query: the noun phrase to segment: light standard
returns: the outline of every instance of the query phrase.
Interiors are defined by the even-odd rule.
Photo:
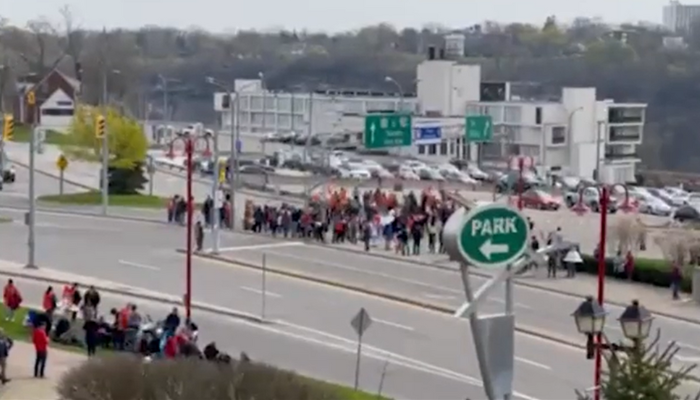
[[[106,124],[106,131],[102,138],[102,155],[101,159],[102,163],[101,180],[102,185],[101,189],[102,199],[102,214],[106,216],[109,202],[108,194],[109,196],[109,175],[108,171],[109,157],[109,132],[110,130],[108,124]],[[116,75],[121,74],[121,70],[114,69],[110,71],[104,70],[102,78],[102,107],[104,107],[104,112],[107,112],[106,108],[109,106],[109,87],[108,82],[110,73]]]
[[[514,156],[509,158],[509,169],[518,169],[518,179],[517,186],[518,200],[517,205],[519,210],[522,210],[524,206],[523,203],[523,195],[525,182],[524,175],[524,170],[531,168],[534,163],[533,157],[527,156]]]
[[[186,226],[187,237],[186,238],[186,290],[185,299],[186,317],[190,320],[191,312],[191,295],[192,287],[191,283],[192,277],[192,235],[194,206],[194,200],[192,192],[193,164],[193,154],[195,150],[197,142],[204,141],[206,146],[202,153],[206,158],[211,155],[209,142],[210,136],[202,134],[201,125],[197,131],[176,137],[170,141],[167,157],[174,158],[174,146],[176,142],[183,141],[186,158],[187,181],[186,196],[187,207]]]
[[[397,88],[399,92],[399,105],[398,109],[399,112],[403,112],[404,106],[404,92],[402,87],[399,82],[394,79],[394,78],[390,76],[386,76],[384,80],[385,80],[385,82],[394,84]]]
[[[583,201],[584,193],[585,189],[590,187],[595,188],[598,192],[597,206],[600,213],[600,224],[598,250],[597,291],[597,301],[600,305],[604,304],[604,295],[606,264],[605,260],[607,233],[607,216],[609,208],[610,198],[610,191],[616,186],[623,187],[625,194],[625,199],[620,209],[624,212],[631,212],[633,209],[629,202],[629,192],[626,186],[621,184],[615,184],[609,187],[605,185],[598,186],[586,185],[582,185],[579,190],[577,204],[572,207],[572,210],[580,216],[584,215],[587,211],[587,208]],[[596,351],[595,358],[595,370],[599,371],[601,367],[601,353]],[[596,372],[596,387],[598,386],[600,377],[599,372]],[[602,336],[598,333],[597,338],[598,345],[602,342]],[[596,400],[600,398],[597,394]]]
[[[592,359],[595,355],[594,388],[594,400],[600,400],[601,366],[599,362],[602,351],[606,350],[615,352],[620,351],[630,352],[639,349],[641,342],[649,336],[654,317],[645,307],[641,306],[637,300],[632,301],[631,305],[625,308],[618,320],[624,336],[633,342],[632,346],[616,343],[602,343],[602,338],[607,312],[600,302],[595,301],[592,296],[588,296],[572,314],[578,331],[586,336],[586,359]]]

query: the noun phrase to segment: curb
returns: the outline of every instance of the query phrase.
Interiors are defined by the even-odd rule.
[[[63,181],[68,184],[74,186],[84,189],[93,191],[98,189],[72,180],[64,178]],[[61,180],[60,176],[35,168],[34,171],[39,174],[48,177],[58,180]],[[29,167],[26,163],[16,161],[12,159],[8,158],[8,161],[16,165],[25,169],[29,169]]]
[[[431,303],[408,298],[390,293],[382,292],[323,278],[312,276],[301,272],[271,267],[266,267],[265,271],[271,273],[297,279],[334,287],[383,299],[413,306],[437,312],[439,313],[452,315],[456,309]],[[582,349],[586,348],[581,343],[550,333],[532,327],[521,325],[516,325],[516,332],[555,342],[567,346]],[[193,256],[201,258],[208,259],[256,270],[262,270],[262,267],[254,264],[241,261],[234,261],[217,255],[202,253],[193,253]],[[177,253],[185,254],[187,250],[181,249],[176,249]]]
[[[159,296],[143,293],[135,293],[125,290],[116,289],[103,285],[95,285],[93,282],[87,283],[76,282],[84,286],[93,286],[100,291],[107,293],[135,298],[169,305],[182,306],[182,301],[177,301],[165,296]],[[257,323],[267,323],[268,321],[259,316],[239,311],[193,302],[191,308],[216,314],[222,314],[231,317]],[[20,271],[14,271],[0,270],[0,275],[39,282],[51,283],[57,285],[65,285],[74,283],[75,282],[64,279],[49,277],[40,277]]]
[[[62,209],[56,209],[38,206],[36,210],[38,212],[51,213],[65,215],[72,215],[90,217],[108,219],[129,221],[146,223],[164,225],[170,225],[165,221],[161,221],[156,219],[152,219],[125,215],[112,215],[108,214],[106,215],[88,212],[79,211]],[[26,212],[28,208],[16,206],[0,205],[0,210],[13,210]]]

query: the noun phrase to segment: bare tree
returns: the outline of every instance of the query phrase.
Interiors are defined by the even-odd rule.
[[[78,27],[75,23],[72,12],[70,7],[67,5],[60,9],[60,13],[63,19],[63,25],[64,35],[62,39],[62,46],[66,55],[72,58],[73,64],[73,72],[75,77],[80,80],[82,75],[81,58],[85,42],[86,32]]]
[[[608,231],[607,247],[612,251],[624,254],[631,250],[634,253],[642,249],[642,244],[645,244],[646,236],[647,232],[645,227],[637,218],[629,217],[624,217],[619,219]]]

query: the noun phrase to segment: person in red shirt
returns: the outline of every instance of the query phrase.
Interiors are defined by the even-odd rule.
[[[165,358],[171,359],[176,357],[178,353],[178,349],[179,345],[178,340],[178,335],[171,335],[166,341],[163,351]]]
[[[44,378],[48,349],[49,339],[44,324],[40,324],[33,330],[32,337],[32,341],[34,345],[36,354],[34,366],[34,378]]]
[[[12,279],[9,279],[4,289],[3,294],[3,299],[7,310],[6,321],[13,321],[15,312],[19,307],[22,301],[22,298],[20,292],[14,284]]]
[[[54,312],[57,306],[57,301],[56,296],[54,292],[52,286],[49,286],[45,292],[43,297],[42,304],[46,317],[47,321],[46,328],[47,335],[51,329],[52,321]]]

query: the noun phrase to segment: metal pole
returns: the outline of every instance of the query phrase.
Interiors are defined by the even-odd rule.
[[[267,123],[266,125],[267,115],[267,106],[266,102],[267,98],[267,94],[264,83],[264,79],[262,82],[263,90],[263,98],[262,113],[263,117],[262,124],[262,132],[264,136],[262,137],[265,137],[266,133],[266,129]],[[262,149],[263,155],[265,152],[265,140],[263,140],[262,143]]]
[[[235,132],[233,125],[231,129],[234,134],[232,145],[232,152],[231,154],[233,167],[230,174],[231,184],[230,182],[231,190],[231,229],[234,230],[235,228],[236,215],[235,210],[235,188],[239,181],[239,161],[238,152],[236,148],[236,144],[240,139],[240,92],[236,91],[235,94],[236,99],[235,106]]]
[[[64,170],[62,169],[60,169],[59,174],[59,195],[61,195],[61,197],[64,193]]]
[[[522,197],[524,189],[523,173],[524,167],[524,159],[522,156],[518,156],[518,167],[519,171],[518,190],[518,209],[521,210],[523,209],[523,199]]]
[[[597,300],[602,307],[604,300],[604,295],[605,275],[606,267],[605,258],[606,248],[605,250],[607,231],[607,218],[609,195],[607,187],[603,185],[600,189],[600,196],[599,200],[600,206],[600,238],[598,254],[598,287]],[[600,386],[602,365],[602,333],[596,334],[596,343],[594,379],[594,400],[601,400]]]
[[[477,315],[477,311],[469,314],[469,320],[478,361],[480,366],[487,365],[487,361],[485,351],[484,339],[482,336],[482,332],[479,328],[480,322]],[[466,299],[470,304],[474,301],[475,297],[471,289],[469,278],[468,266],[464,264],[460,264],[460,269],[462,281]],[[488,374],[489,368],[481,368],[482,374],[483,386],[489,399],[493,399],[493,394],[491,393],[492,383],[492,377]]]
[[[219,232],[220,210],[222,205],[220,200],[222,196],[219,196],[219,171],[221,167],[219,157],[220,159],[218,142],[219,138],[219,133],[215,132],[213,136],[213,168],[212,193],[213,207],[211,211],[212,229],[212,242],[213,240],[212,251],[213,254],[218,254],[219,250]]]
[[[266,310],[266,255],[264,252],[262,255],[262,281],[261,283],[262,301],[261,317],[264,321],[265,318]]]
[[[105,69],[103,72],[103,77],[102,85],[103,83],[102,103],[105,115],[105,131],[102,140],[102,185],[101,189],[102,203],[102,215],[107,215],[108,203],[108,188],[109,184],[108,180],[109,178],[108,174],[109,148],[108,139],[109,131],[109,127],[106,121],[108,96],[107,92],[108,88],[107,81],[107,73]]]
[[[193,138],[189,137],[185,139],[187,171],[187,223],[186,230],[187,234],[186,243],[187,250],[186,255],[186,316],[189,320],[191,316],[192,282],[192,244],[193,217],[194,205],[192,191],[193,166],[192,159],[194,148]]]
[[[35,240],[35,214],[36,209],[35,186],[35,160],[36,138],[36,131],[38,124],[38,107],[35,102],[33,106],[35,116],[31,130],[29,152],[30,152],[29,167],[29,199],[28,228],[28,261],[26,268],[34,269],[37,268],[35,260],[35,250],[36,245]]]
[[[595,167],[596,165],[595,174],[595,181],[601,182],[601,175],[600,168],[601,164],[600,159],[601,153],[600,149],[602,140],[600,135],[606,135],[608,132],[604,132],[605,126],[605,121],[599,121],[596,132],[597,132],[596,141],[595,140],[596,146],[596,160]]]
[[[169,112],[168,89],[167,80],[164,76],[160,75],[161,80],[163,85],[163,114],[164,126],[165,124],[167,130],[167,123],[169,119]]]
[[[508,315],[513,315],[514,311],[513,288],[513,274],[509,274],[506,279],[505,286],[505,313]],[[513,267],[512,263],[507,266],[507,271],[511,271]]]
[[[359,385],[360,367],[361,355],[362,347],[362,343],[363,333],[358,333],[358,342],[356,358],[355,375],[354,390],[358,390]],[[361,318],[358,331],[361,332],[364,330],[364,322],[365,318]]]

